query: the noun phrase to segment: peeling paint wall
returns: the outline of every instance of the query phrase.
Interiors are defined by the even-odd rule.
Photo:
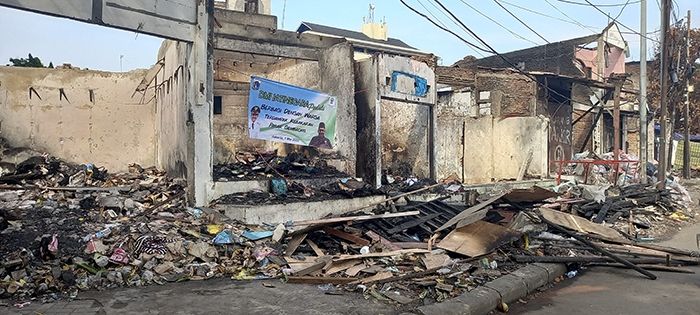
[[[155,152],[155,121],[156,111],[153,90],[147,90],[146,94],[133,92],[144,77],[146,70],[137,70],[121,73],[117,73],[83,70],[9,67],[0,67],[0,136],[6,138],[12,146],[33,148],[75,163],[93,163],[113,171],[124,171],[130,163],[138,163],[144,166],[156,165]],[[37,92],[30,93],[30,87]]]
[[[388,170],[390,173],[404,175],[410,174],[426,178],[431,176],[433,171],[431,161],[433,150],[431,122],[432,108],[435,104],[437,96],[434,70],[426,63],[405,57],[382,54],[377,54],[377,88],[381,102],[380,109],[380,118],[382,161],[382,171]]]
[[[155,118],[156,128],[156,144],[157,166],[167,171],[169,175],[174,176],[186,177],[188,154],[187,150],[188,128],[187,120],[188,116],[186,97],[188,83],[185,65],[185,59],[187,55],[186,44],[167,40],[162,43],[157,59],[164,59],[164,65],[150,86],[156,87],[156,102],[158,110]]]
[[[460,91],[439,93],[436,108],[436,134],[437,134],[435,142],[436,147],[437,179],[443,179],[455,174],[460,180],[464,178],[464,162],[463,160],[465,140],[464,135],[465,119],[471,117],[475,117],[474,109],[476,104],[473,93],[469,90],[465,91]]]
[[[516,178],[523,163],[532,151],[532,159],[526,171],[527,176],[541,177],[547,175],[547,120],[539,117],[516,117],[501,119],[493,117],[483,117],[475,119],[466,119],[465,124],[464,169],[464,182],[468,184],[481,183],[504,180],[511,180]]]

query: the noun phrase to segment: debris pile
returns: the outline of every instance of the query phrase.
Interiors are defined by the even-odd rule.
[[[322,183],[316,186],[308,185],[300,181],[288,180],[281,178],[273,178],[270,182],[270,187],[269,191],[265,191],[257,190],[253,191],[230,194],[220,197],[211,204],[248,204],[252,205],[318,201],[334,199],[339,199],[361,197],[382,194],[382,191],[376,189],[360,179],[352,178],[344,178],[336,179],[324,184]]]
[[[272,151],[256,152],[239,151],[234,155],[234,162],[214,165],[213,173],[215,182],[216,181],[262,180],[274,177],[281,177],[293,179],[310,178],[335,177],[348,177],[349,175],[339,171],[335,167],[328,165],[326,161],[318,156],[312,157],[306,154],[299,152],[292,152],[285,156],[279,156],[276,149]]]
[[[294,223],[286,240],[284,258],[290,267],[282,269],[290,282],[325,284],[334,284],[336,289],[361,290],[366,296],[397,303],[407,308],[444,300],[462,293],[521,267],[527,262],[557,262],[570,264],[569,276],[574,276],[582,266],[601,265],[634,269],[653,279],[650,270],[691,272],[677,266],[698,264],[697,253],[648,244],[640,231],[649,227],[633,222],[650,220],[654,224],[665,221],[676,221],[680,213],[692,215],[682,204],[683,197],[668,190],[661,191],[641,185],[599,188],[597,193],[590,192],[595,188],[572,184],[558,192],[538,187],[504,191],[487,197],[467,208],[447,201],[448,196],[425,202],[411,202],[400,207],[392,198],[369,213]],[[654,222],[648,217],[653,208]],[[409,193],[400,197],[408,199]]]
[[[340,216],[254,227],[235,222],[212,209],[187,207],[184,181],[169,178],[159,170],[132,165],[127,173],[114,174],[94,165],[72,165],[49,156],[25,152],[3,160],[0,182],[0,255],[0,297],[24,300],[39,296],[48,301],[64,297],[75,297],[79,290],[99,289],[225,277],[237,280],[282,279],[291,283],[312,283],[331,295],[345,290],[360,291],[368,297],[395,303],[406,309],[451,298],[513,271],[530,262],[569,262],[572,276],[583,266],[602,265],[634,269],[652,279],[654,270],[692,272],[678,266],[698,263],[697,253],[647,244],[649,238],[664,232],[657,227],[679,224],[695,215],[686,207],[690,200],[682,186],[676,183],[663,191],[638,184],[618,186],[568,183],[549,189],[537,187],[506,190],[475,198],[469,204],[459,195],[448,195],[428,201],[417,201],[416,195],[430,191],[455,192],[464,190],[459,184],[414,182],[409,190]],[[273,177],[270,192],[265,192],[264,200],[300,195],[328,194],[355,197],[373,191],[363,181],[352,179],[335,180],[321,189],[309,190],[306,186]],[[255,197],[249,193],[224,201],[244,203]]]

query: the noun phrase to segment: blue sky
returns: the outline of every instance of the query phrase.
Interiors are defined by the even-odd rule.
[[[154,63],[161,39],[145,35],[5,8],[0,8],[0,29],[4,30],[0,35],[0,64],[7,64],[10,57],[26,57],[27,52],[39,57],[46,63],[52,61],[55,65],[70,63],[76,66],[102,70],[117,71],[148,67]],[[428,52],[432,52],[441,57],[443,64],[448,65],[470,54],[479,57],[472,49],[451,35],[442,31],[406,8],[397,0],[347,0],[343,1],[315,0],[272,0],[272,13],[278,16],[279,28],[295,30],[302,21],[306,21],[359,31],[370,1],[376,5],[375,20],[386,19],[390,37],[399,38],[411,45]],[[565,3],[555,0],[498,0],[502,4],[550,42],[558,41],[593,33],[587,27],[599,31],[608,24],[608,17],[591,7]],[[496,4],[494,0],[442,0],[463,22],[493,46],[499,53],[524,48],[545,42],[522,25]],[[449,28],[470,39],[437,8],[431,0],[404,0],[410,5],[421,11],[438,18]],[[638,30],[640,9],[638,0],[632,0],[619,17],[619,21],[633,29]],[[688,9],[693,12],[693,27],[700,27],[700,0],[676,0],[679,19],[684,17]],[[652,32],[659,27],[659,10],[656,0],[648,0],[648,31]],[[624,34],[631,47],[631,59],[639,59],[639,35]],[[469,4],[526,40],[517,37],[468,7],[465,3]],[[623,4],[628,0],[591,0],[596,4]],[[600,8],[614,17],[620,13],[621,6]],[[655,39],[659,33],[652,33],[648,36]],[[536,14],[513,5],[540,13]],[[586,26],[579,26],[571,19]],[[585,0],[571,0],[584,3]]]

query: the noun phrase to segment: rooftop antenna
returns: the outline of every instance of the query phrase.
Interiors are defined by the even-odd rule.
[[[374,23],[374,13],[376,6],[372,3],[370,3],[369,6],[369,10],[368,21],[366,22],[370,23]]]

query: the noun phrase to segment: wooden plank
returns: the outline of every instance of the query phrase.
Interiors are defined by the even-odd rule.
[[[360,271],[366,268],[366,266],[363,262],[359,264],[349,268],[345,271],[345,274],[352,277],[356,276]]]
[[[637,264],[637,266],[646,270],[659,271],[670,272],[691,274],[695,274],[695,271],[685,268],[676,267],[660,265],[646,264]],[[629,267],[622,264],[616,263],[593,263],[588,266],[596,266],[609,267],[630,269]]]
[[[394,242],[392,243],[402,249],[428,249],[428,243],[424,242]]]
[[[319,49],[293,46],[288,46],[262,42],[256,42],[238,39],[226,38],[217,35],[214,40],[214,48],[217,49],[255,54],[257,55],[274,56],[288,58],[317,61],[320,57],[320,53]]]
[[[407,254],[419,254],[428,253],[428,250],[418,249],[404,249],[400,250],[392,251],[388,252],[374,253],[355,255],[341,255],[334,261],[339,261],[357,259],[385,257],[397,256]]]
[[[386,279],[391,278],[393,274],[391,272],[385,271],[384,272],[380,272],[374,275],[351,282],[351,284],[360,283],[367,283],[374,282]]]
[[[320,250],[320,247],[312,241],[307,239],[306,241],[309,246],[310,246],[317,256],[322,257],[320,256],[325,256],[325,254],[321,248]]]
[[[306,220],[294,222],[293,226],[300,226],[322,224],[337,223],[341,222],[362,221],[377,219],[389,218],[402,217],[416,215],[420,214],[420,211],[409,211],[405,212],[390,213],[377,215],[365,215],[345,217],[341,217],[325,219],[315,220]]]
[[[298,247],[305,239],[307,235],[306,233],[302,234],[293,235],[287,245],[287,248],[285,252],[285,256],[290,256],[295,252]]]
[[[287,283],[306,284],[347,284],[358,280],[358,278],[326,277],[299,276],[287,276]]]
[[[324,231],[328,234],[334,236],[361,246],[366,246],[370,245],[370,241],[367,240],[357,236],[334,228],[328,227],[326,227],[322,230]]]
[[[330,275],[343,271],[347,270],[358,265],[364,265],[361,261],[353,260],[348,260],[344,261],[338,262],[333,262],[328,268],[324,268],[325,270],[325,275]]]
[[[456,216],[451,219],[436,230],[435,232],[438,232],[453,226],[457,224],[464,219],[468,217],[472,214],[488,206],[496,201],[506,194],[506,192],[504,192],[496,195],[487,200],[482,202],[463,211]]]
[[[427,269],[432,269],[442,267],[447,265],[451,263],[452,259],[448,255],[444,254],[438,254],[426,253],[421,259]]]
[[[324,257],[319,257],[313,264],[294,273],[295,276],[302,276],[310,274],[321,270],[330,260],[331,262],[331,257],[329,256],[322,256]]]
[[[378,242],[390,250],[397,250],[401,249],[401,248],[390,241],[382,237],[373,231],[370,230],[364,233],[366,235],[372,239],[373,241]]]

